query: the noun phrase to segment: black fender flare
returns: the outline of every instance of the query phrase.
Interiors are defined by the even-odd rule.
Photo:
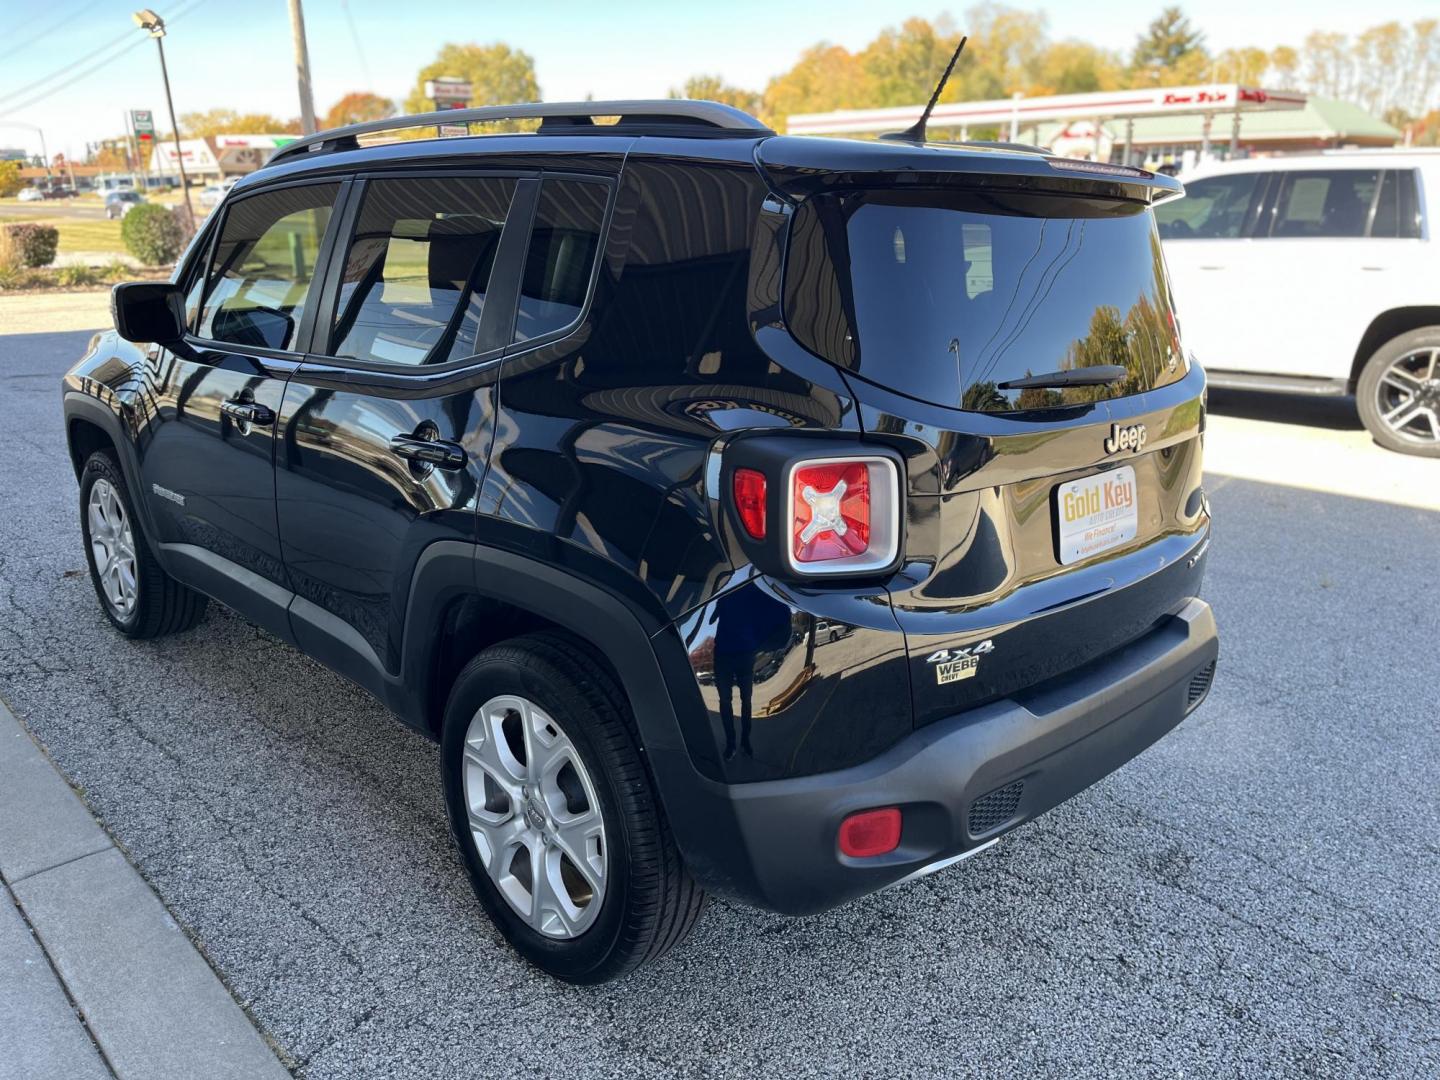
[[[63,411],[67,444],[74,460],[70,441],[72,424],[76,421],[91,423],[105,433],[115,449],[120,467],[130,490],[131,498],[147,536],[154,538],[158,535],[149,502],[140,487],[140,463],[133,439],[127,429],[123,417],[96,397],[79,390],[67,389],[63,396]],[[75,461],[77,476],[84,462]]]
[[[690,872],[704,887],[730,895],[750,895],[748,865],[728,789],[698,772],[686,747],[682,730],[684,704],[679,710],[671,687],[694,683],[682,644],[673,630],[632,607],[615,593],[554,565],[507,550],[447,539],[430,544],[417,563],[406,619],[401,678],[392,685],[401,697],[387,703],[412,722],[425,711],[435,628],[446,605],[466,591],[528,611],[581,638],[610,664],[629,700],[642,753],[650,769],[664,813]],[[703,714],[693,722],[709,723]]]

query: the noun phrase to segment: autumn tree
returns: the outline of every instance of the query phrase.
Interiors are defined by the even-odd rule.
[[[224,134],[298,134],[301,130],[299,120],[282,120],[269,114],[253,113],[243,114],[231,109],[217,108],[206,111],[180,114],[179,121],[182,136],[188,138],[200,138]]]
[[[696,75],[688,79],[681,88],[670,90],[668,96],[673,99],[707,100],[726,104],[757,117],[765,113],[762,93],[729,85],[718,75]]]
[[[336,101],[325,115],[320,126],[327,129],[357,123],[388,118],[395,114],[395,103],[390,99],[368,92],[350,92]]]
[[[782,125],[786,117],[797,114],[870,107],[872,100],[868,75],[856,56],[843,47],[821,42],[806,50],[790,70],[770,80],[763,95],[763,112]]]
[[[470,106],[524,103],[538,101],[541,96],[532,57],[503,43],[484,45],[446,43],[440,50],[435,60],[423,67],[417,75],[414,86],[404,103],[407,114],[434,110],[434,103],[425,96],[424,82],[443,77],[456,77],[471,83]],[[520,130],[528,125],[514,123],[495,125],[500,130]]]
[[[0,197],[8,197],[18,194],[25,185],[21,175],[21,163],[17,161],[0,161]]]

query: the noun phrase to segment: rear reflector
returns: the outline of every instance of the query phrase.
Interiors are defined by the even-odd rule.
[[[734,499],[737,515],[745,531],[752,539],[763,540],[766,534],[766,479],[763,473],[753,469],[741,468],[735,471],[733,479]]]
[[[901,811],[893,807],[858,812],[849,816],[841,824],[838,836],[839,848],[845,856],[860,858],[877,856],[893,851],[899,846],[902,820]]]

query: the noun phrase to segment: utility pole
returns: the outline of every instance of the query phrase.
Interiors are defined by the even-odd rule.
[[[311,83],[308,50],[301,0],[289,0],[289,4],[301,114],[302,134],[307,135],[314,134],[317,129]]]
[[[135,22],[157,42],[167,105],[172,127],[177,161],[189,228],[194,230],[196,222],[184,165],[180,134],[173,103],[163,45],[165,26],[163,19],[151,9],[145,9],[132,15]]]

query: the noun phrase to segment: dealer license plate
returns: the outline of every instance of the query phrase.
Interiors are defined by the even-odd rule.
[[[1134,468],[1127,465],[1056,486],[1055,496],[1060,564],[1069,565],[1125,544],[1136,536],[1138,524],[1138,492]]]

